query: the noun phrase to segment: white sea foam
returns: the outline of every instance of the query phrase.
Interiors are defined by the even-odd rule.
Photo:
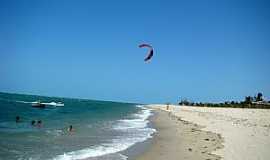
[[[55,129],[57,130],[47,130],[46,133],[50,135],[56,136],[60,136],[64,134],[64,131],[59,129]]]
[[[151,136],[149,133],[148,136],[145,137],[141,135],[137,137],[132,138],[132,137],[120,139],[115,139],[111,142],[113,143],[105,143],[101,145],[88,148],[76,151],[65,153],[62,155],[57,156],[54,160],[72,160],[83,159],[91,157],[96,157],[117,152],[122,151],[135,144],[136,143],[144,141],[149,138],[151,138]],[[154,132],[154,129],[150,130],[148,130]]]
[[[116,153],[125,150],[131,146],[139,142],[142,142],[152,137],[152,135],[156,130],[147,126],[149,122],[147,119],[152,114],[150,110],[140,106],[142,108],[141,112],[133,115],[136,119],[124,119],[117,121],[116,125],[112,127],[114,128],[113,129],[124,133],[123,135],[118,138],[114,139],[109,143],[105,143],[80,150],[71,152],[65,153],[54,158],[54,160],[67,160],[86,159],[84,158],[103,156],[109,154]]]
[[[147,127],[148,122],[149,124],[148,118],[151,114],[150,110],[143,109],[140,114],[136,114],[132,115],[137,119],[128,119],[118,120],[118,124],[114,126],[114,129],[119,130],[134,129],[138,129]]]
[[[43,104],[53,106],[63,106],[65,105],[61,102],[50,102],[48,103],[40,103]],[[41,102],[35,101],[31,102],[25,101],[14,101],[20,103],[33,104],[39,103]]]
[[[29,103],[29,104],[33,103],[37,103],[38,102],[33,102],[21,101],[16,101],[14,102],[23,103]]]
[[[113,128],[117,130],[135,129],[143,128],[147,126],[148,120],[145,121],[136,119],[134,120],[120,120],[118,121],[118,125],[114,126]]]

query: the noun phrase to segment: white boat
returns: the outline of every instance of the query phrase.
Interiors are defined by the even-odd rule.
[[[60,107],[64,106],[64,103],[60,102],[52,102],[48,103],[44,103],[44,104],[54,106]]]
[[[32,104],[32,107],[39,108],[45,108],[45,104],[40,102],[41,101],[36,101],[38,102],[32,102],[31,106]]]

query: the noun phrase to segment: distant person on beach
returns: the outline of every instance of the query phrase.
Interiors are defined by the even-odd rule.
[[[167,110],[169,110],[169,104],[167,104],[166,109]]]
[[[40,120],[38,120],[37,125],[38,128],[41,128],[42,126],[42,121]]]
[[[32,126],[36,126],[36,121],[34,120],[32,120],[31,123]]]
[[[20,121],[20,117],[18,116],[16,116],[16,123],[19,123]]]

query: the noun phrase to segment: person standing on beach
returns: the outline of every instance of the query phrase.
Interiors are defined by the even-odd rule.
[[[169,110],[169,103],[167,103],[166,110]]]

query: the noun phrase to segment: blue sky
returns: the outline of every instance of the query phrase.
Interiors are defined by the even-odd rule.
[[[253,95],[261,91],[266,97],[270,97],[270,3],[266,1],[243,1],[231,0],[217,1],[213,0],[159,1],[126,1],[122,0],[108,1],[101,0],[95,1],[68,1],[50,0],[38,1],[34,0],[22,1],[0,1],[0,91],[54,96],[87,98],[92,99],[149,103],[177,102],[181,97],[196,101],[205,101],[217,102],[227,100],[241,100],[247,95]],[[138,48],[139,43],[149,43],[154,46],[155,54],[150,63],[144,63],[144,58],[148,50]]]

